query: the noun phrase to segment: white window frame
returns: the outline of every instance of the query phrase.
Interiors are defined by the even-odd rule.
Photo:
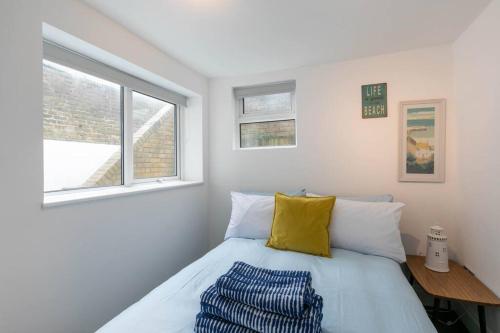
[[[135,184],[175,182],[182,180],[181,170],[181,125],[180,121],[183,108],[187,105],[187,97],[126,73],[49,41],[44,40],[43,46],[44,52],[43,59],[117,84],[121,86],[121,134],[122,170],[121,185],[73,188],[50,191],[43,190],[45,194],[60,193],[72,193],[84,191],[93,191],[115,187],[131,187]],[[133,91],[174,105],[175,119],[175,143],[176,155],[175,176],[159,177],[139,179],[134,179],[133,132],[133,116],[132,95]]]
[[[134,178],[133,130],[133,109],[132,92],[136,92],[172,104],[172,103],[155,96],[149,95],[143,92],[125,87],[123,87],[123,125],[122,123],[123,133],[123,185],[129,187],[135,184],[155,182],[160,183],[177,180],[181,180],[181,173],[180,138],[180,117],[179,115],[181,106],[177,104],[174,104],[174,127],[175,137],[176,163],[175,167],[176,175],[174,176],[144,178],[138,179]]]
[[[280,82],[244,87],[235,87],[233,90],[235,97],[236,110],[235,115],[234,142],[234,150],[240,150],[269,149],[288,148],[292,148],[297,146],[297,119],[295,97],[295,81]],[[241,147],[241,124],[258,123],[262,122],[283,121],[286,120],[295,120],[295,145],[268,146],[254,147]],[[259,112],[244,112],[244,98],[251,97],[278,94],[280,93],[290,93],[291,105],[290,111],[278,111],[261,113]]]

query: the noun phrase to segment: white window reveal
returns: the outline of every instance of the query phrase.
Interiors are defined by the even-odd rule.
[[[260,85],[234,88],[234,93],[236,100],[235,144],[236,148],[291,147],[296,146],[295,81],[287,81]]]
[[[180,179],[179,166],[179,113],[186,104],[186,97],[133,76],[62,47],[48,42],[44,42],[43,79],[44,193],[52,192],[98,188]]]

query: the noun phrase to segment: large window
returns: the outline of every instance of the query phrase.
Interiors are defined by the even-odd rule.
[[[138,182],[179,179],[179,151],[178,146],[179,110],[185,103],[185,97],[157,86],[55,45],[44,42],[43,79],[44,191],[49,192],[131,184]]]
[[[255,86],[233,88],[237,104],[236,117],[236,146],[239,148],[249,148],[291,146],[296,146],[296,121],[294,101],[295,89],[295,81],[284,82]]]

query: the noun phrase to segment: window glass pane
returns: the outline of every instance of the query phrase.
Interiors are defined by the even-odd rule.
[[[240,124],[240,148],[272,146],[280,146],[295,145],[295,120],[274,121],[265,122],[245,123]]]
[[[87,74],[44,60],[43,65],[43,91],[44,187],[44,191],[52,191],[77,188],[118,185],[122,184],[121,159],[121,91],[120,86]]]
[[[132,93],[133,103],[133,127],[134,133],[133,137],[134,167],[134,175],[135,179],[156,178],[176,176],[177,172],[176,167],[176,135],[175,120],[176,116],[175,105],[158,99],[135,92]]]
[[[287,112],[291,112],[291,93],[278,93],[280,94],[264,95],[260,96],[246,97],[243,99],[244,107],[244,114],[253,113],[264,113]]]

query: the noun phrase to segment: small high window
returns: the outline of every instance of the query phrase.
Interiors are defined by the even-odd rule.
[[[294,98],[295,94],[295,81],[281,82],[255,86],[233,88],[237,106],[236,115],[236,130],[235,137],[236,147],[241,148],[276,147],[285,146],[296,146],[296,123],[295,102]]]

